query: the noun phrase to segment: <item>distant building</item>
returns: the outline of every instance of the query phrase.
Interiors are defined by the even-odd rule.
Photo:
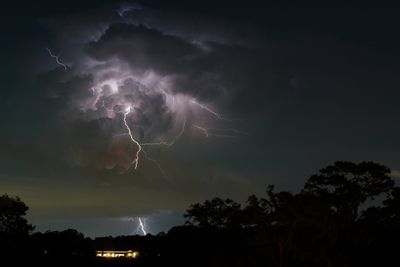
[[[139,252],[138,251],[126,250],[128,251],[116,250],[100,250],[96,251],[96,255],[97,257],[108,258],[123,258],[134,259],[138,257],[139,256]]]

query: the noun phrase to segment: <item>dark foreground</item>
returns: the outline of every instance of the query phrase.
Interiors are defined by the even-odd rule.
[[[0,266],[84,266],[88,267],[117,266],[221,266],[329,266],[399,266],[397,241],[400,240],[400,232],[398,228],[375,229],[382,234],[374,240],[366,242],[365,236],[359,236],[357,242],[350,237],[338,241],[338,247],[332,247],[331,251],[325,250],[330,245],[325,239],[312,245],[314,236],[298,236],[298,233],[293,234],[293,246],[289,247],[286,243],[277,243],[273,236],[277,233],[266,232],[262,233],[254,231],[249,232],[217,229],[202,229],[192,226],[175,227],[167,235],[151,236],[131,236],[112,238],[101,238],[94,240],[82,238],[78,235],[60,238],[56,240],[48,240],[47,244],[31,238],[21,245],[15,246],[15,244],[2,249],[2,257],[0,261]],[[95,250],[100,249],[134,249],[141,252],[137,259],[126,259],[102,258],[96,257]],[[299,247],[299,238],[303,238],[304,247]],[[317,229],[307,229],[312,232]],[[6,244],[2,239],[2,245]]]
[[[384,166],[369,162],[357,164],[349,162],[338,162],[325,168],[309,178],[301,191],[295,194],[283,191],[277,193],[272,186],[268,187],[265,197],[250,196],[244,206],[229,199],[217,198],[193,205],[186,211],[187,225],[172,228],[168,233],[158,235],[109,237],[92,239],[86,238],[76,230],[67,230],[60,232],[30,233],[31,227],[20,215],[25,213],[27,207],[19,200],[3,196],[0,202],[0,266],[95,266],[165,266],[256,267],[260,266],[283,267],[361,267],[371,266],[390,267],[400,266],[400,258],[398,252],[398,243],[400,239],[400,189],[390,175],[390,170]],[[139,252],[137,259],[103,259],[96,257],[96,250],[130,250]]]

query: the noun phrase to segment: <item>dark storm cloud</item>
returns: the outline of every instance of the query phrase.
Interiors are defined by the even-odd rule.
[[[64,228],[83,218],[94,221],[104,217],[113,219],[158,214],[162,209],[180,213],[192,203],[216,196],[229,197],[242,201],[250,193],[261,193],[269,182],[283,189],[298,190],[305,179],[319,168],[338,160],[374,160],[399,170],[399,128],[398,122],[399,106],[398,53],[399,37],[395,34],[398,17],[394,10],[356,8],[290,8],[270,1],[263,6],[255,1],[240,3],[205,1],[139,1],[140,8],[128,10],[120,18],[117,3],[69,1],[64,3],[28,4],[23,10],[19,6],[12,13],[18,17],[2,17],[7,21],[2,51],[5,59],[0,101],[0,185],[7,193],[20,195],[32,209],[32,217],[39,226],[56,218]],[[164,178],[150,161],[142,160],[136,172],[125,172],[135,148],[127,136],[123,121],[124,105],[135,103],[134,112],[127,117],[128,124],[135,125],[135,136],[145,142],[167,136],[170,141],[181,125],[168,109],[167,96],[150,85],[139,84],[134,78],[124,76],[125,72],[133,72],[135,77],[150,72],[167,77],[173,93],[194,97],[227,116],[237,119],[232,122],[215,120],[199,108],[206,120],[197,121],[190,115],[187,123],[211,122],[214,128],[239,128],[248,134],[235,139],[208,138],[191,127],[170,150],[157,147],[148,148],[148,153],[161,162],[167,174]],[[70,67],[67,72],[58,66],[44,49],[49,46]],[[121,94],[113,94],[111,80],[116,77],[122,81],[118,86]],[[39,73],[33,80],[28,74]],[[99,92],[96,102],[94,86]]]
[[[129,63],[133,68],[142,70],[151,69],[163,75],[169,75],[173,77],[174,85],[173,90],[194,96],[205,100],[218,102],[221,107],[226,99],[226,106],[233,101],[235,102],[234,110],[252,108],[258,104],[253,101],[262,101],[269,102],[272,97],[282,97],[292,90],[289,71],[270,67],[278,60],[284,60],[284,58],[279,59],[272,55],[275,51],[263,51],[259,49],[252,49],[232,44],[222,44],[206,41],[201,44],[196,44],[180,37],[165,34],[158,30],[148,28],[142,25],[120,24],[112,24],[100,39],[90,43],[87,49],[89,55],[95,59],[105,61],[116,57]],[[248,93],[250,89],[254,93]]]
[[[205,41],[209,41],[224,44],[228,43],[233,44],[252,45],[262,37],[259,27],[254,27],[248,19],[241,19],[237,16],[234,18],[213,14],[204,15],[198,13],[194,10],[183,12],[177,9],[160,10],[155,8],[142,8],[127,10],[123,14],[123,19],[131,24],[141,25],[145,25],[150,28],[154,28],[171,35],[180,37],[195,43],[200,43]],[[225,14],[229,13],[229,9]]]
[[[204,97],[218,97],[218,93],[223,93],[220,74],[215,68],[218,68],[216,60],[213,59],[214,54],[205,51],[198,46],[188,42],[181,38],[165,34],[157,30],[148,28],[141,25],[137,26],[128,24],[112,24],[100,39],[94,42],[90,43],[87,49],[89,55],[97,60],[105,61],[116,57],[123,61],[128,62],[133,69],[146,70],[153,70],[162,75],[169,75],[173,77],[174,83],[174,91],[178,92],[180,91],[193,96]],[[211,47],[212,43],[207,45]]]
[[[87,98],[91,96],[90,90],[82,90],[85,88],[90,88],[92,81],[92,77],[89,75],[75,75],[69,72],[64,71],[60,66],[54,70],[39,75],[37,79],[38,85],[41,92],[37,92],[43,95],[42,96],[54,99],[59,99],[60,104],[63,104],[67,106],[71,106],[73,102],[76,102],[76,99],[83,98]],[[60,111],[63,107],[59,107]]]
[[[156,30],[147,28],[143,26],[137,26],[125,24],[112,24],[101,37],[98,41],[91,43],[88,48],[89,55],[97,60],[104,61],[115,56],[127,61],[134,67],[140,67],[146,69],[154,68],[164,74],[168,74],[178,72],[183,72],[185,69],[185,61],[198,54],[199,49],[192,45],[185,42],[181,39],[164,34]]]

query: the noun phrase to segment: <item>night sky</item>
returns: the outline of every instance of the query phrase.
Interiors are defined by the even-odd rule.
[[[146,221],[147,231],[154,234],[184,222],[183,213],[191,204],[215,197],[228,197],[242,203],[251,194],[263,195],[268,184],[275,184],[279,190],[298,191],[309,176],[337,160],[374,161],[392,168],[392,176],[400,179],[400,83],[399,79],[400,59],[399,9],[361,6],[293,6],[272,1],[261,4],[255,1],[160,1],[126,2],[98,1],[33,1],[3,6],[1,19],[0,154],[0,192],[19,196],[30,207],[28,218],[38,231],[74,228],[89,236],[136,234],[139,217]]]

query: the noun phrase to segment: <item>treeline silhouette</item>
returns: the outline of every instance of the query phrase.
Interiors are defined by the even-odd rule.
[[[251,195],[245,204],[240,204],[230,199],[215,198],[204,202],[191,205],[184,215],[187,221],[184,225],[174,227],[167,232],[156,235],[86,238],[79,232],[71,229],[59,232],[31,233],[33,227],[23,218],[28,208],[21,200],[4,195],[0,199],[0,237],[2,258],[30,266],[35,262],[45,265],[69,266],[73,264],[88,266],[265,266],[285,267],[290,266],[304,267],[323,266],[329,267],[360,266],[400,266],[400,260],[397,253],[400,236],[400,189],[390,175],[390,168],[371,162],[354,163],[350,162],[335,162],[333,166],[328,166],[309,178],[300,192],[296,193],[275,190],[273,186],[268,186],[264,197]],[[140,254],[137,260],[104,260],[95,257],[95,250],[138,250]]]

